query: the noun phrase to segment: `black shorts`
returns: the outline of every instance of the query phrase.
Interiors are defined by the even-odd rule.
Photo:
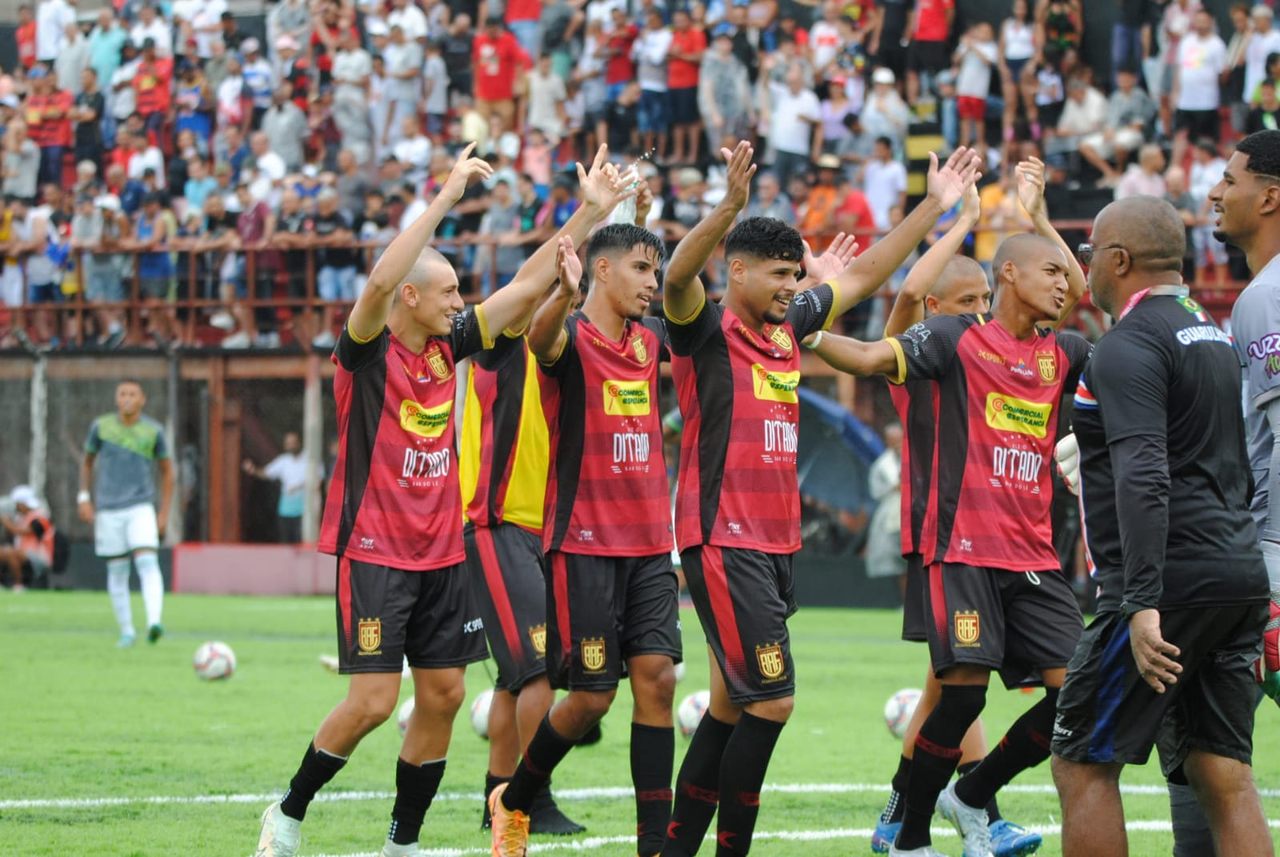
[[[913,71],[936,74],[949,67],[951,63],[951,59],[946,42],[924,41],[912,41],[908,48],[908,68]]]
[[[902,640],[917,642],[928,642],[928,623],[926,619],[925,600],[925,591],[929,582],[923,564],[923,557],[919,552],[906,555],[906,576],[903,609]]]
[[[1181,765],[1192,749],[1250,764],[1257,691],[1252,665],[1261,654],[1262,634],[1269,612],[1266,602],[1244,605],[1174,609],[1160,612],[1161,636],[1181,650],[1177,659],[1184,669],[1178,682],[1159,695],[1139,676],[1130,645],[1128,623],[1120,613],[1099,614],[1084,633],[1069,665],[1066,681],[1059,696],[1052,746],[1053,753],[1074,762],[1145,764],[1153,745],[1158,746],[1165,776]]]
[[[737,705],[790,696],[795,694],[795,673],[786,620],[796,612],[791,555],[704,545],[682,551],[681,558],[688,589],[711,649],[724,675],[730,700]]]
[[[514,524],[505,523],[493,528],[467,525],[464,531],[468,570],[491,652],[498,664],[497,687],[515,694],[530,681],[546,673],[546,609],[547,599],[541,538]]]
[[[634,656],[650,654],[668,655],[677,663],[683,658],[678,609],[678,584],[669,553],[640,557],[614,557],[573,554],[555,551],[547,555],[552,577],[546,589],[548,625],[547,634],[547,672],[552,688],[593,691],[614,689],[626,672],[626,660]]]
[[[685,125],[697,123],[700,119],[696,87],[671,89],[667,93],[670,107],[669,114],[671,125]]]
[[[925,599],[931,664],[939,678],[949,668],[963,664],[982,666],[998,671],[1007,688],[1040,686],[1042,670],[1065,667],[1074,653],[1082,631],[1082,619],[1074,593],[1059,569],[1034,572],[1022,572],[937,562],[929,567]]]
[[[337,566],[337,616],[339,673],[400,673],[405,657],[411,667],[427,669],[463,666],[487,659],[482,623],[463,564],[427,571],[407,571],[338,557]]]
[[[1174,125],[1176,132],[1187,131],[1192,142],[1204,137],[1215,140],[1219,137],[1221,128],[1218,110],[1175,110]]]
[[[879,51],[875,58],[875,65],[885,67],[893,71],[897,79],[901,80],[906,71],[907,65],[907,48],[903,47],[897,39],[888,39],[882,38]]]

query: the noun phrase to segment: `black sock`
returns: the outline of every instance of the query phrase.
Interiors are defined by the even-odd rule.
[[[898,823],[902,821],[904,810],[904,802],[903,797],[906,791],[911,767],[911,759],[901,755],[898,768],[891,782],[891,793],[888,801],[880,817],[881,823]]]
[[[671,814],[672,798],[671,780],[674,763],[674,729],[670,727],[656,727],[632,722],[630,752],[631,774],[635,792],[638,854],[642,857],[658,854],[663,847]]]
[[[998,805],[997,796],[993,795],[986,805],[986,809],[988,814],[988,823],[991,824],[1002,818]],[[965,763],[958,766],[956,773],[957,777],[962,779],[974,770],[981,764],[981,760],[977,761]]]
[[[337,774],[346,763],[346,759],[315,748],[314,744],[310,744],[301,763],[280,803],[282,814],[299,821],[304,820],[309,804],[314,798],[316,793]]]
[[[508,785],[502,797],[502,803],[508,809],[528,813],[534,798],[545,782],[549,780],[554,769],[575,745],[574,741],[558,734],[552,726],[548,714],[542,721]]]
[[[717,836],[717,857],[728,857],[748,853],[759,809],[760,791],[773,750],[785,724],[756,717],[744,711],[723,753],[720,777],[721,792]]]
[[[901,850],[911,850],[931,844],[929,827],[937,797],[947,785],[958,764],[961,754],[960,745],[967,730],[980,714],[985,702],[986,687],[963,685],[943,685],[939,703],[922,726],[916,740],[905,801],[903,825],[896,838],[896,847]]]
[[[709,712],[704,714],[693,736],[678,773],[674,805],[663,852],[664,857],[690,857],[696,853],[715,813],[718,804],[721,764],[726,746],[734,732],[734,726],[715,719]]]
[[[396,773],[396,786],[397,790],[388,837],[394,844],[410,844],[418,841],[423,819],[435,796],[446,766],[446,760],[442,759],[417,765],[398,759]]]
[[[510,777],[500,777],[495,775],[490,772],[486,772],[484,792],[482,824],[482,829],[488,829],[490,826],[490,811],[488,801],[488,797],[497,786],[510,781]]]
[[[1046,696],[1022,715],[1010,728],[999,744],[973,772],[956,784],[956,795],[965,804],[975,807],[982,806],[1018,774],[1045,761],[1050,756],[1050,743],[1056,707],[1057,689],[1046,689]]]

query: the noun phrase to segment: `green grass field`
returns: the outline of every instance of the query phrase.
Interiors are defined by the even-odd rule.
[[[171,596],[166,605],[167,637],[158,645],[118,651],[106,593],[0,593],[0,855],[212,855],[242,857],[254,849],[260,811],[287,783],[316,725],[345,690],[344,680],[321,669],[317,656],[334,651],[332,600]],[[870,854],[868,839],[899,752],[883,723],[881,706],[894,690],[920,684],[924,649],[897,640],[899,616],[889,611],[803,610],[791,623],[800,684],[796,711],[770,767],[754,854],[809,856]],[[572,754],[555,778],[564,808],[590,831],[572,839],[534,839],[536,853],[633,854],[634,809],[629,796],[626,690],[605,722],[605,741]],[[369,736],[304,824],[303,855],[375,854],[385,833],[398,740],[394,723]],[[461,713],[441,794],[427,817],[422,842],[431,854],[486,854],[488,840],[477,830],[488,747],[472,731]],[[1126,795],[1127,814],[1134,857],[1170,854],[1167,805],[1155,765],[1128,771],[1125,784],[1154,789]],[[1007,817],[1049,831],[1042,854],[1060,854],[1055,830],[1060,814],[1046,765],[1021,777],[1022,789],[1001,796]],[[200,641],[226,640],[239,656],[238,672],[227,682],[203,683],[193,675],[190,658]],[[1263,708],[1255,748],[1259,787],[1280,791],[1280,752],[1276,710]],[[693,611],[685,611],[685,650],[693,656],[677,697],[706,686],[705,648]],[[1032,698],[998,691],[991,693],[985,715],[989,737],[995,739]],[[468,672],[469,700],[490,682],[484,665]],[[958,839],[937,837],[943,853],[959,853]],[[1280,796],[1263,800],[1269,813],[1280,813]],[[685,742],[677,737],[677,766]]]

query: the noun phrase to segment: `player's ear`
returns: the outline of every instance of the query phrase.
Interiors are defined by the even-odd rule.
[[[728,268],[730,280],[734,282],[741,282],[745,280],[746,270],[746,263],[740,258],[736,257],[729,260]]]
[[[1260,204],[1259,210],[1261,214],[1270,215],[1280,210],[1280,185],[1273,184],[1269,184],[1264,188]]]

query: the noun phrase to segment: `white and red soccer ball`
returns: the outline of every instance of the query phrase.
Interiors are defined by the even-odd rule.
[[[884,717],[886,725],[891,733],[898,739],[902,738],[913,716],[922,694],[921,689],[907,688],[895,692],[884,705]]]
[[[227,679],[234,674],[236,667],[236,657],[233,651],[226,643],[219,641],[204,642],[196,651],[193,660],[193,667],[196,674],[200,679],[208,681]]]

